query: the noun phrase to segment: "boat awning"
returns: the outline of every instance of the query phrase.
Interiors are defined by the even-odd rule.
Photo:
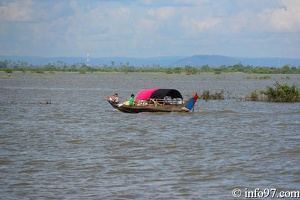
[[[151,98],[151,95],[157,90],[159,90],[159,88],[154,88],[150,89],[146,89],[142,90],[136,95],[136,99],[139,100],[145,100]]]
[[[172,89],[165,89],[153,88],[151,89],[145,89],[141,91],[136,95],[136,99],[139,100],[146,100],[150,98],[158,99],[162,99],[166,97],[171,97],[172,99],[177,98],[183,99],[181,94],[178,90]]]

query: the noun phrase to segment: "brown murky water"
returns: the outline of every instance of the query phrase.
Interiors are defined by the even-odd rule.
[[[259,75],[236,74],[232,75],[192,75],[120,74],[47,74],[13,73],[11,78],[4,78],[4,73],[0,73],[0,135],[0,179],[1,199],[233,199],[232,190],[239,187],[243,191],[257,188],[261,190],[275,188],[279,191],[299,190],[300,178],[300,103],[274,103],[237,101],[231,98],[235,94],[243,96],[256,89],[264,89],[277,81],[300,84],[300,75],[271,75],[271,79],[258,79]],[[185,97],[196,92],[201,93],[205,90],[225,90],[226,101],[198,101],[194,113],[156,113],[126,114],[113,110],[105,100],[106,96],[118,92],[122,98],[126,98],[142,89],[149,87],[174,88],[182,92]]]

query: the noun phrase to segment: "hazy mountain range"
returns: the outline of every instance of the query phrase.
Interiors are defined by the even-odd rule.
[[[195,55],[190,57],[180,56],[158,57],[141,58],[121,57],[107,57],[89,58],[89,65],[92,66],[105,66],[103,65],[112,66],[113,63],[115,67],[116,66],[120,66],[122,64],[132,66],[151,66],[172,67],[181,66],[183,67],[188,65],[197,67],[198,66],[208,65],[214,67],[218,67],[222,65],[230,66],[240,63],[244,65],[248,65],[256,67],[259,66],[277,67],[281,67],[286,64],[287,64],[293,67],[297,67],[300,66],[300,58],[256,58],[236,57],[232,57],[216,55]],[[50,57],[18,56],[0,56],[0,61],[9,60],[16,63],[22,62],[26,62],[35,66],[44,65],[49,63],[53,63],[58,64],[58,62],[65,63],[69,65],[80,63],[87,63],[87,57]]]

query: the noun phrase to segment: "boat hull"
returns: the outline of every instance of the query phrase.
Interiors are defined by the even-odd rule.
[[[119,104],[114,103],[110,100],[107,100],[111,106],[115,109],[118,109],[119,105]]]
[[[153,106],[155,105],[147,106],[148,105],[142,106],[136,106],[122,105],[117,108],[115,108],[121,111],[121,112],[130,113],[150,112],[183,112],[187,111],[184,108],[185,104],[179,104],[177,105],[161,105]]]

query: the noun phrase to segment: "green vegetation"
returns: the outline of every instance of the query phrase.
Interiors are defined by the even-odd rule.
[[[275,85],[274,83],[275,88],[270,87],[268,86],[266,90],[261,91],[261,93],[267,96],[267,101],[274,102],[300,102],[300,89],[295,86],[297,85],[293,84],[292,86],[289,86],[285,83],[279,83],[276,81]]]
[[[82,74],[88,73],[99,72],[114,72],[131,73],[136,72],[141,73],[148,72],[155,73],[178,74],[184,74],[188,75],[206,73],[216,74],[229,73],[233,73],[240,72],[238,73],[258,74],[300,74],[300,66],[296,67],[295,66],[285,65],[280,68],[272,67],[255,67],[247,65],[245,66],[240,63],[230,66],[223,65],[219,67],[215,67],[206,65],[200,67],[190,66],[177,66],[166,68],[168,67],[162,67],[158,65],[148,66],[143,66],[137,67],[131,66],[128,62],[125,64],[121,63],[118,65],[112,60],[110,65],[89,66],[84,63],[77,63],[70,65],[66,64],[61,61],[57,61],[56,63],[47,63],[49,64],[35,66],[26,62],[13,62],[9,60],[0,61],[0,71],[5,71],[10,70],[10,73],[14,71],[31,72],[39,73],[50,72],[50,73],[57,72],[74,72]],[[258,79],[268,79],[271,77],[268,75],[263,76]]]
[[[211,93],[207,90],[206,90],[200,95],[199,99],[204,99],[205,101],[212,100],[224,100],[224,92],[223,90],[217,91],[213,91],[215,92]]]
[[[249,99],[249,100],[254,101],[258,101],[259,99],[259,94],[261,94],[257,91],[252,91],[254,92],[251,92]]]
[[[12,69],[8,68],[7,67],[4,71],[9,74],[13,72]]]
[[[275,88],[267,86],[268,87],[264,90],[254,91],[250,93],[250,95],[246,97],[246,100],[253,101],[260,101],[279,102],[300,102],[300,89],[294,84],[291,86],[289,86],[285,83],[279,83],[276,81],[275,85],[274,83]]]

